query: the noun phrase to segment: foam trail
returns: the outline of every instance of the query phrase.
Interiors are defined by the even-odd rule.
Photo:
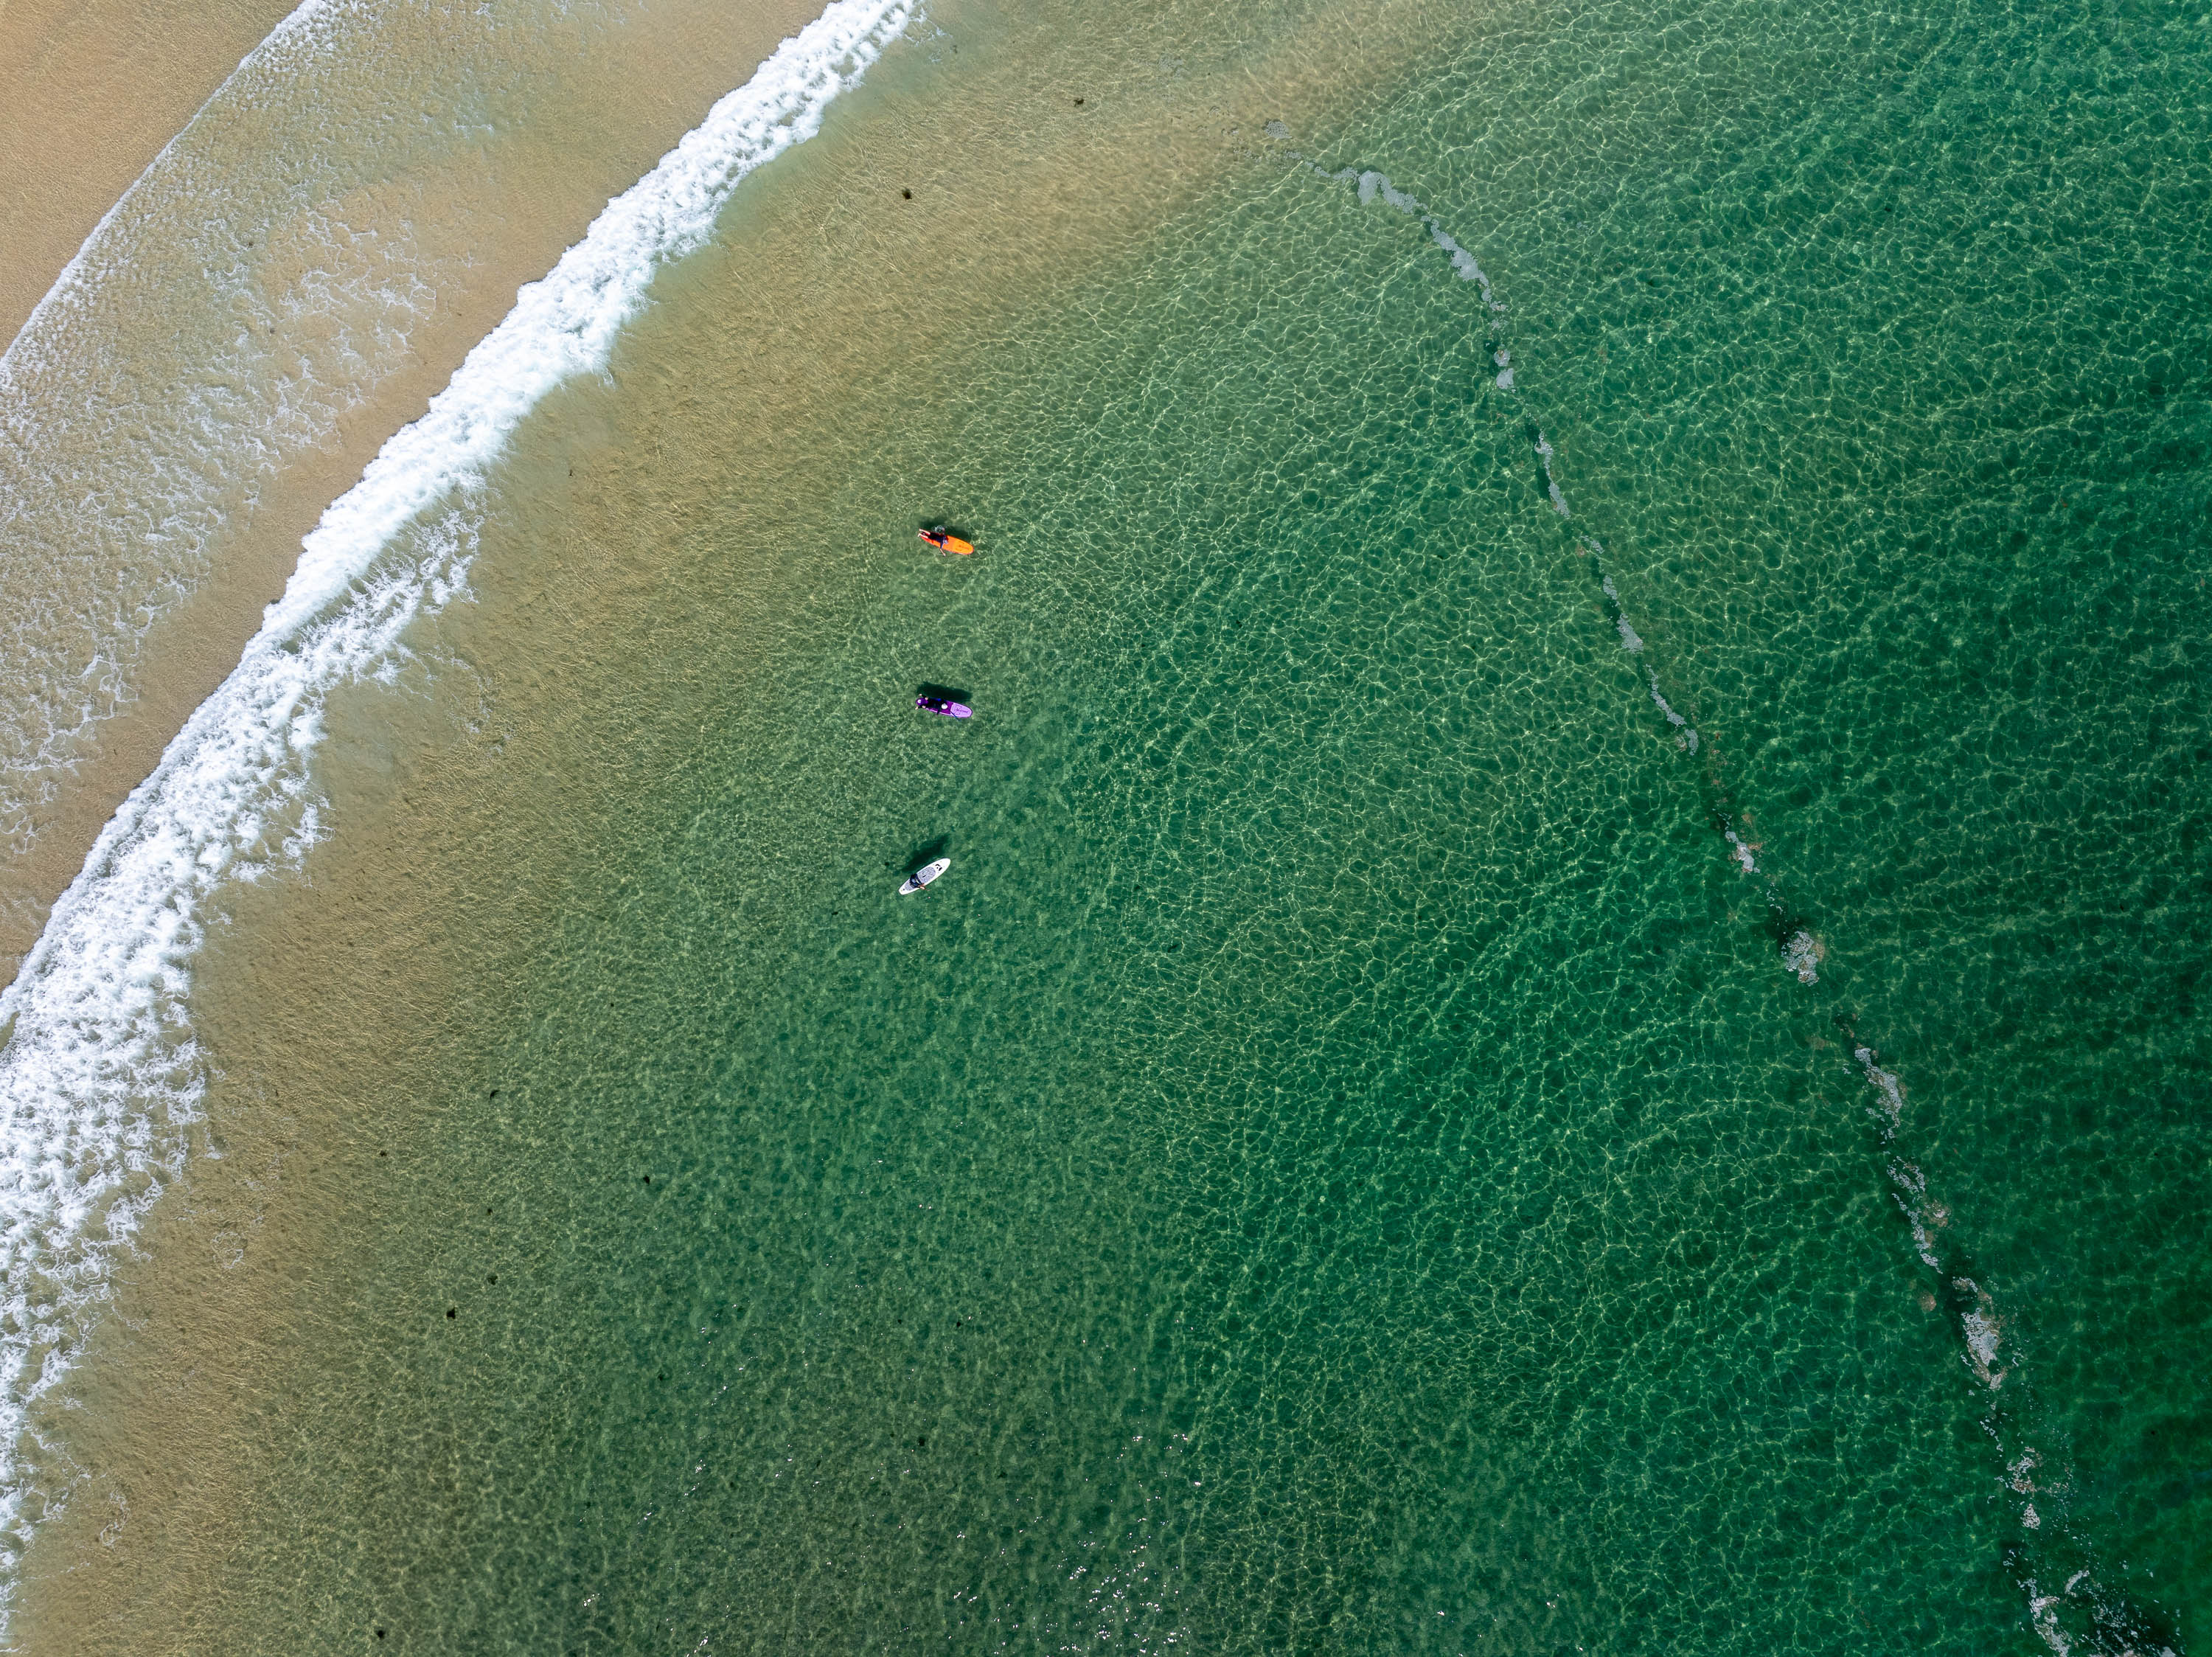
[[[1619,593],[1612,577],[1607,575],[1601,577],[1601,589],[1613,607],[1614,623],[1625,649],[1632,654],[1641,654],[1644,643],[1630,622],[1622,606]],[[1592,546],[1593,543],[1585,543],[1585,546]]]
[[[1651,698],[1668,723],[1676,728],[1678,745],[1693,754],[1697,750],[1699,738],[1685,716],[1674,710],[1662,693],[1656,674],[1653,673],[1650,676]],[[1758,872],[1749,850],[1730,828],[1723,832],[1735,849],[1738,860],[1746,874]]]
[[[1511,349],[1506,338],[1507,307],[1477,259],[1419,199],[1396,187],[1385,174],[1346,167],[1332,172],[1302,156],[1304,168],[1326,180],[1354,183],[1361,206],[1380,203],[1421,221],[1432,242],[1447,255],[1458,278],[1478,286],[1489,320],[1495,388],[1518,398]],[[1581,541],[1597,570],[1622,647],[1631,654],[1642,654],[1646,643],[1626,612],[1614,582],[1603,568],[1603,547],[1592,539]],[[1532,423],[1528,428],[1549,503],[1562,519],[1571,519],[1573,513],[1555,466],[1557,451],[1543,430]],[[1665,698],[1656,671],[1650,673],[1653,699],[1674,730],[1677,746],[1694,754],[1701,744],[1698,732]],[[1740,859],[1746,874],[1757,872],[1746,851]]]
[[[1802,928],[1789,935],[1784,945],[1784,963],[1802,983],[1809,986],[1818,982],[1818,969],[1826,954],[1825,945],[1808,929]]]
[[[1920,1261],[1940,1279],[1950,1300],[1966,1367],[1992,1396],[2002,1387],[2013,1367],[2004,1359],[2005,1321],[1990,1292],[1971,1276],[1945,1274],[1937,1236],[1951,1218],[1947,1206],[1929,1197],[1926,1175],[1917,1164],[1895,1158],[1888,1172]],[[2033,1574],[2014,1579],[2027,1598],[2030,1624],[2056,1657],[2066,1657],[2086,1639],[2090,1649],[2119,1657],[2176,1657],[2169,1648],[2153,1652],[2136,1631],[2142,1625],[2122,1599],[2101,1591],[2090,1564],[2072,1572],[2061,1594],[2042,1593]],[[1382,173],[1350,168],[1329,171],[1301,156],[1308,170],[1333,182],[1355,181],[1362,206],[1379,202],[1422,220],[1432,241],[1449,255],[1459,277],[1480,284],[1494,341],[1495,387],[1520,403],[1504,326],[1506,308],[1477,261],[1419,200],[1395,188]],[[1796,922],[1776,886],[1758,864],[1756,844],[1741,838],[1723,796],[1714,799],[1712,815],[1741,874],[1762,879],[1784,966],[1806,986],[1816,985],[1826,946],[1811,929]],[[2069,1483],[2065,1474],[2039,1482],[2032,1476],[2046,1460],[2033,1444],[2021,1443],[2009,1463],[2008,1485],[2025,1500],[2018,1515],[2023,1531],[2042,1538],[2047,1550],[2063,1543],[2078,1560],[2087,1560],[2088,1550],[2065,1527],[2061,1504]],[[1879,1101],[1871,1108],[1885,1146],[1896,1140],[1905,1122],[1905,1093],[1899,1075],[1880,1065],[1875,1050],[1861,1045],[1853,1053]],[[1578,541],[1596,574],[1625,650],[1640,656],[1646,644],[1630,623],[1597,540],[1585,537]],[[1572,516],[1554,465],[1556,453],[1541,428],[1527,423],[1550,503],[1563,519]],[[1657,671],[1646,668],[1650,698],[1687,754],[1698,751],[1698,732],[1666,698]],[[2057,1613],[2063,1605],[2090,1623],[2087,1635],[2070,1631]],[[1984,1426],[2002,1449],[2008,1425],[1993,1408]],[[2059,1517],[2055,1524],[2034,1502],[2039,1493]]]
[[[179,1170],[205,1087],[186,1002],[192,962],[221,889],[292,862],[321,833],[310,767],[331,691],[366,678],[391,678],[408,624],[463,592],[474,543],[469,506],[474,484],[532,409],[561,382],[604,368],[620,327],[640,311],[657,267],[705,244],[738,180],[817,131],[827,105],[860,76],[915,15],[915,0],[837,0],[726,97],[639,183],[608,204],[586,234],[471,353],[421,419],[395,436],[305,540],[296,570],[228,679],[195,713],[102,833],[0,1004],[0,1550],[19,1556],[36,1511],[26,1502],[42,1452],[31,1410],[60,1379],[105,1297],[109,1264],[162,1185]],[[0,1575],[0,1614],[12,1596],[13,1569]]]

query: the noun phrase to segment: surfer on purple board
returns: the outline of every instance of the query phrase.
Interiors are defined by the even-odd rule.
[[[952,718],[964,719],[972,716],[972,710],[964,704],[939,695],[926,692],[917,696],[915,705],[920,710]]]

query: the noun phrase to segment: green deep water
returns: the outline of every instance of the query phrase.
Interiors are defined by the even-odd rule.
[[[1018,326],[963,344],[928,422],[890,407],[811,480],[746,475],[639,589],[654,624],[544,669],[574,675],[556,812],[485,828],[485,857],[527,868],[526,921],[481,931],[459,891],[446,944],[469,984],[403,1081],[432,1104],[424,1205],[364,1244],[324,1334],[348,1355],[303,1382],[229,1596],[261,1648],[445,1651],[2188,1652],[2212,1642],[2212,1128],[2207,1112],[2209,444],[2212,431],[2212,23],[2200,5],[1960,3],[1918,12],[1657,1],[1460,17],[1399,76],[1279,135]],[[766,524],[792,545],[871,547],[758,625],[726,624],[681,582],[757,544]],[[599,395],[613,413],[683,381],[732,252],[673,285]],[[479,582],[500,608],[501,546],[523,547],[556,510],[514,482],[490,507]],[[769,188],[803,187],[878,110],[873,82]],[[981,545],[973,562],[930,557],[912,530],[941,515]],[[952,869],[919,898],[893,894],[902,869],[941,849]],[[971,722],[913,713],[924,682],[963,692]],[[1480,263],[1464,280],[1431,223]]]

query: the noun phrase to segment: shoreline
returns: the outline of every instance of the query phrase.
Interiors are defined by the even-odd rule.
[[[65,0],[28,0],[0,9],[0,217],[11,229],[0,248],[0,338],[11,340],[111,208],[251,52],[293,10],[295,0],[219,0],[213,5],[183,5],[173,0],[98,0],[82,5]]]
[[[476,344],[514,308],[517,290],[544,276],[612,198],[641,177],[731,88],[744,83],[777,46],[821,9],[812,0],[766,0],[732,20],[695,1],[629,18],[574,76],[600,72],[588,85],[563,82],[550,131],[526,133],[488,179],[467,178],[479,198],[460,204],[471,233],[458,262],[458,281],[439,284],[430,308],[410,327],[404,362],[338,414],[326,442],[286,458],[228,532],[215,565],[185,600],[165,609],[140,633],[141,655],[128,705],[98,726],[95,751],[67,771],[27,850],[0,869],[0,990],[15,980],[61,893],[76,879],[100,834],[191,716],[229,673],[293,572],[304,537],[395,434],[418,417]],[[202,102],[213,119],[227,113]]]

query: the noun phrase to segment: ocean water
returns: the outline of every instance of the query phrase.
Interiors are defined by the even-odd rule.
[[[608,347],[378,542],[372,561],[447,583],[397,619],[375,673],[329,692],[292,809],[323,838],[205,892],[207,941],[175,965],[203,1124],[82,1363],[34,1416],[58,1509],[30,1541],[23,1622],[38,1649],[1609,1651],[2196,1650],[2212,1564],[2208,1319],[2204,825],[2210,28],[2186,7],[1789,13],[1729,3],[1473,15],[1442,9],[931,7],[800,145],[751,176]],[[975,706],[959,724],[913,711],[924,684]],[[942,559],[913,537],[942,520],[981,551]],[[900,874],[939,854],[951,871],[910,899]]]

